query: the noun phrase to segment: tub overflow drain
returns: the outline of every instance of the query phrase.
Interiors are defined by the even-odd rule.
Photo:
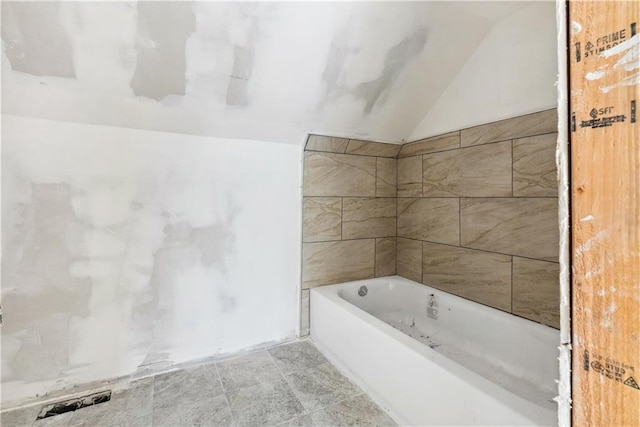
[[[367,295],[368,291],[367,287],[365,286],[361,286],[358,291],[359,296],[363,297]]]

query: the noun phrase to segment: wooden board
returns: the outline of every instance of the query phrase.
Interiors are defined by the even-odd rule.
[[[569,52],[572,236],[572,295],[573,359],[572,364],[573,426],[640,426],[640,135],[636,115],[636,101],[640,101],[640,67],[637,56],[639,48],[640,1],[569,1]]]

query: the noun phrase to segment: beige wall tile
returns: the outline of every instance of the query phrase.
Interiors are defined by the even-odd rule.
[[[396,198],[343,198],[342,225],[342,239],[352,239],[395,236],[396,232]]]
[[[413,280],[417,282],[421,282],[422,276],[422,242],[420,241],[401,238],[397,238],[397,259],[396,263],[397,269],[397,274],[408,279]]]
[[[376,158],[377,165],[376,168],[376,196],[381,197],[396,197],[397,165],[397,160],[389,158]]]
[[[508,197],[512,195],[512,172],[511,141],[504,142],[423,155],[423,197],[432,197],[465,196],[470,197]]]
[[[342,199],[338,197],[305,197],[303,201],[303,242],[313,242],[335,240],[340,240],[341,236],[341,221]]]
[[[300,325],[300,337],[308,336],[310,329],[310,293],[309,289],[303,289],[301,292],[301,302]]]
[[[461,131],[461,146],[463,147],[524,137],[554,132],[557,132],[557,109],[552,109],[546,111],[530,114],[470,128]]]
[[[343,153],[345,152],[348,143],[348,139],[316,135],[309,135],[305,149],[305,150],[322,151],[326,152]]]
[[[401,159],[398,159],[398,189],[397,193],[398,197],[422,197],[422,156],[415,156]]]
[[[459,199],[455,198],[398,198],[397,236],[446,244],[459,245]]]
[[[434,152],[457,148],[460,147],[460,132],[458,131],[457,131],[443,135],[424,139],[402,145],[402,147],[398,156],[400,158],[424,154]]]
[[[513,262],[513,313],[518,315],[547,325],[559,329],[560,325],[559,314],[560,297],[559,282],[559,264],[554,263],[514,257]]]
[[[511,256],[423,242],[423,276],[422,283],[480,303],[506,311],[511,311]]]
[[[549,196],[553,197],[558,195],[557,172],[555,161],[555,156],[557,133],[543,135],[513,140],[513,188],[514,196],[539,197]]]
[[[304,188],[303,195],[308,196],[352,196],[371,197],[375,196],[376,176],[375,178],[376,159],[371,157],[315,152],[305,152],[304,161]]]
[[[346,151],[347,154],[352,154],[383,157],[396,158],[401,147],[401,144],[394,144],[374,142],[350,139]]]
[[[303,289],[319,286],[370,278],[374,278],[375,246],[375,239],[354,240],[303,244],[303,266],[302,279]]]
[[[380,238],[376,239],[376,252],[375,275],[377,277],[396,275],[396,237],[390,237],[388,238]]]
[[[545,260],[557,261],[559,239],[557,209],[558,202],[556,198],[525,198],[485,199],[461,199],[461,246]],[[398,220],[399,228],[402,221]]]

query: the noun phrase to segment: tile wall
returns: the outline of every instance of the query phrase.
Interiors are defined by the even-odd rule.
[[[397,242],[397,274],[474,301],[558,328],[559,318],[557,185],[555,159],[557,121],[554,109],[471,128],[403,145],[398,157]]]
[[[362,279],[392,275],[396,274],[396,198],[397,158],[401,145],[310,135],[305,148],[304,158],[303,211],[302,321],[301,328],[303,336],[308,332],[308,288]]]
[[[396,274],[489,306],[558,328],[559,318],[557,186],[555,160],[557,117],[554,109],[453,132],[440,136],[401,145],[310,135],[304,152],[303,220],[302,314],[301,336],[308,333],[308,311],[309,289],[318,286]]]

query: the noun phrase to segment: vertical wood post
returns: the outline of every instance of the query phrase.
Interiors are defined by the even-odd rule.
[[[640,426],[640,126],[637,108],[640,98],[640,1],[593,1],[569,1],[569,50],[570,114],[572,234],[572,302],[573,358],[572,365],[573,425],[578,426]]]

